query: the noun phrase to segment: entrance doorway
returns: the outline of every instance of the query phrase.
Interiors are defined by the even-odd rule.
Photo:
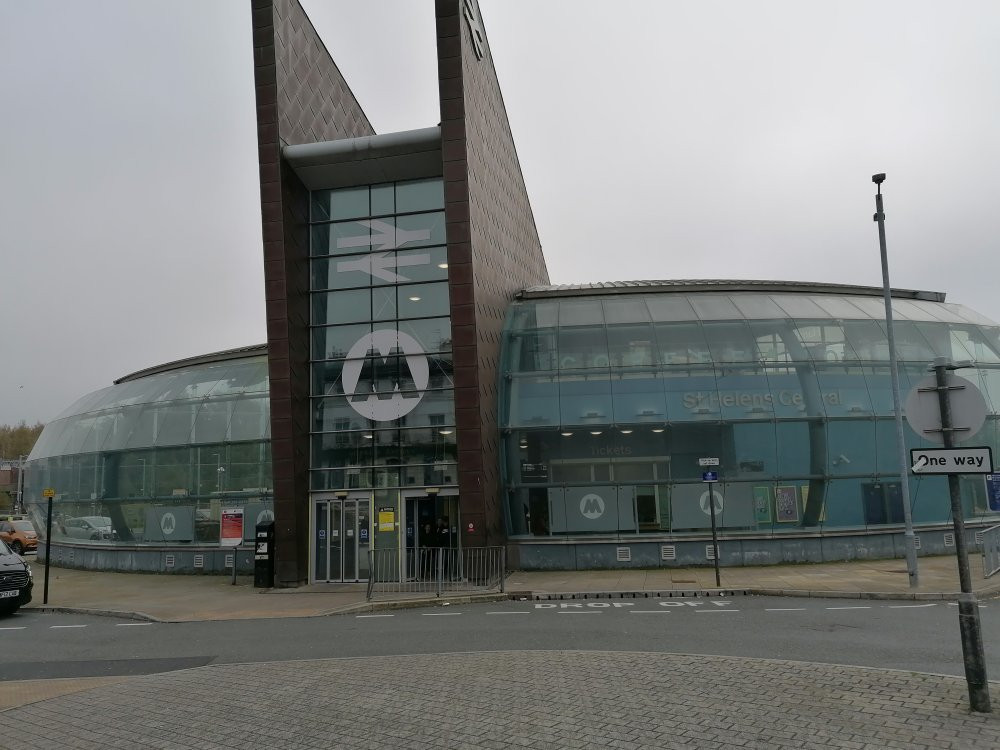
[[[314,534],[314,581],[319,582],[356,582],[369,580],[369,552],[371,535],[371,499],[368,493],[350,493],[347,497],[321,498],[315,499],[313,520]]]
[[[408,577],[412,579],[421,575],[421,568],[427,567],[428,553],[419,551],[441,548],[456,550],[459,546],[459,509],[457,489],[442,489],[437,493],[427,493],[421,490],[403,491],[405,507],[405,540]]]

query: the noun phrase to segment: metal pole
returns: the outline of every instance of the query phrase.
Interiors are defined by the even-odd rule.
[[[52,542],[52,521],[53,499],[51,495],[47,499],[46,545],[46,554],[44,578],[43,604],[48,604],[49,578],[49,572],[52,550],[51,546]]]
[[[991,709],[989,690],[977,600],[972,591],[958,474],[948,474],[948,481],[961,589],[962,593],[958,600],[961,638],[970,705],[973,711],[989,713]],[[953,429],[947,380],[948,369],[955,369],[946,358],[937,358],[934,364],[941,418],[941,426],[945,450],[954,448]]]
[[[18,477],[17,490],[16,513],[24,513],[23,494],[23,488],[24,460],[27,456],[19,456],[18,465]]]
[[[894,338],[891,296],[885,236],[883,203],[880,190],[886,174],[877,174],[872,177],[872,181],[877,185],[876,212],[874,218],[878,225],[887,334],[890,360],[891,385],[895,418],[897,448],[900,470],[901,490],[904,518],[904,543],[910,589],[918,588],[919,579],[915,541],[912,519],[908,474],[909,464],[905,446],[898,369],[898,361]]]
[[[721,584],[719,566],[719,551],[717,535],[716,515],[712,483],[706,483],[708,490],[708,499],[710,507],[713,545],[713,554],[716,586],[721,589]]]

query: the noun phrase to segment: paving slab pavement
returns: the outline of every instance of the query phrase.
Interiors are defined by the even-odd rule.
[[[5,726],[32,727],[30,746],[39,750],[130,748],[194,749],[264,747],[428,750],[432,748],[537,748],[545,750],[675,748],[761,749],[884,748],[994,750],[1000,746],[1000,716],[969,713],[964,680],[953,677],[789,661],[636,652],[506,651],[215,665],[131,678],[124,682],[81,690],[3,712]]]
[[[50,569],[49,608],[105,613],[163,621],[179,621],[306,617],[439,601],[435,595],[380,595],[369,605],[364,584],[322,584],[286,589],[254,589],[250,577],[239,577],[235,586],[229,576],[140,574],[80,570],[54,567]],[[878,596],[908,598],[952,597],[959,589],[955,557],[920,557],[920,588],[910,591],[904,560],[855,561],[835,563],[726,568],[721,571],[723,589],[773,594],[825,596]],[[506,590],[509,595],[532,596],[582,593],[715,591],[714,570],[710,567],[694,568],[624,569],[580,571],[513,571],[506,580]],[[1000,575],[984,580],[980,555],[975,555],[969,560],[975,592],[983,598],[1000,595]],[[43,566],[35,563],[34,601],[29,607],[43,607]],[[442,597],[449,602],[469,600],[461,595]]]

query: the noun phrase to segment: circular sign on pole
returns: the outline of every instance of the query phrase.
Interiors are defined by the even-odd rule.
[[[954,428],[966,428],[952,433],[952,438],[955,443],[970,439],[976,435],[982,427],[986,419],[987,407],[984,397],[976,385],[968,380],[949,373],[946,380],[951,413],[951,422]],[[927,440],[943,444],[944,440],[942,431],[938,391],[925,389],[936,389],[936,375],[930,375],[917,383],[908,394],[904,406],[904,410],[907,422],[916,433]]]

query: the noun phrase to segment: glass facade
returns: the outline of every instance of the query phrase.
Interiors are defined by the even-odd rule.
[[[457,482],[454,396],[443,182],[438,178],[312,192],[311,199],[311,315],[312,434],[311,487],[315,491],[453,485]],[[398,504],[381,493],[380,503]]]
[[[508,531],[514,537],[704,533],[711,526],[709,501],[717,507],[719,527],[727,534],[874,530],[902,522],[903,516],[883,303],[879,296],[777,292],[602,294],[524,299],[511,305],[504,336],[500,406]],[[917,299],[893,300],[902,393],[927,374],[927,366],[938,355],[975,364],[959,374],[975,383],[985,395],[990,413],[983,428],[964,444],[998,447],[998,412],[1000,408],[1000,326],[961,306]],[[914,523],[943,523],[951,519],[945,476],[909,477]],[[993,514],[983,476],[962,477],[963,502],[969,519]],[[719,457],[719,481],[708,494],[698,458]],[[935,446],[906,427],[907,448]]]
[[[266,354],[188,366],[128,380],[85,396],[45,427],[29,458],[25,476],[25,497],[36,528],[44,535],[46,507],[41,491],[51,487],[56,493],[53,503],[53,542],[123,545],[220,544],[222,509],[242,508],[246,520],[244,538],[250,540],[256,520],[273,516],[271,470],[268,378]]]

